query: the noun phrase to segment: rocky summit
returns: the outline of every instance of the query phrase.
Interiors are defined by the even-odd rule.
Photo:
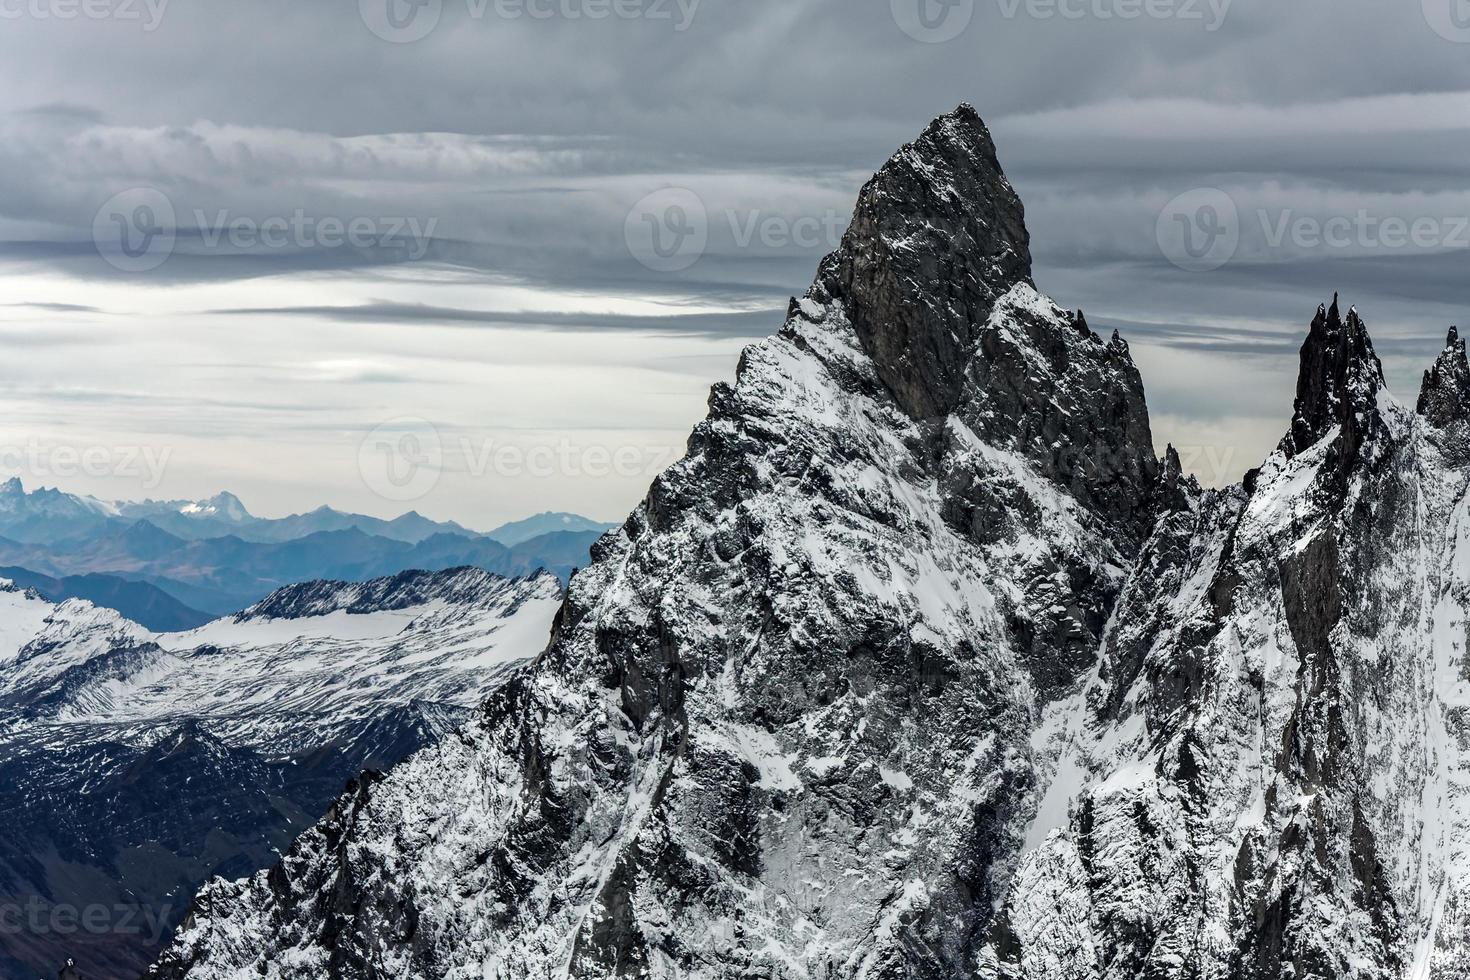
[[[1390,396],[1363,319],[1324,304],[1303,343],[1296,409],[1279,448],[1238,487],[1205,491],[1154,450],[1142,384],[1125,340],[1100,337],[1033,287],[1023,213],[978,114],[962,105],[898,152],[862,191],[850,230],[776,335],[745,350],[734,385],[716,385],[687,451],[573,580],[546,651],[492,696],[474,723],[381,776],[363,777],[268,873],[206,886],[151,978],[958,978],[1470,978],[1470,679],[1465,656],[1470,588],[1470,373],[1457,335],[1426,377],[1417,411]]]

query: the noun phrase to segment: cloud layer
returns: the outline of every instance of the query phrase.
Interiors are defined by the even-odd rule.
[[[1444,0],[1379,6],[1226,0],[814,0],[485,0],[260,2],[105,0],[69,17],[67,0],[0,1],[0,75],[12,109],[0,116],[0,335],[15,353],[2,371],[0,439],[88,445],[165,444],[174,452],[162,493],[203,494],[227,486],[268,514],[327,502],[382,514],[401,509],[362,486],[354,454],[367,432],[399,416],[426,419],[453,440],[677,446],[747,339],[769,333],[843,230],[857,187],[894,148],[962,99],[976,104],[994,129],[1003,162],[1027,204],[1040,286],[1129,337],[1145,374],[1159,437],[1192,448],[1207,481],[1233,481],[1273,444],[1289,412],[1297,342],[1317,304],[1339,290],[1367,316],[1395,386],[1405,398],[1461,311],[1470,238],[1470,50]],[[640,495],[647,478],[500,478],[449,466],[422,511],[486,526],[547,504],[615,517]],[[113,476],[23,477],[126,497],[142,491]]]

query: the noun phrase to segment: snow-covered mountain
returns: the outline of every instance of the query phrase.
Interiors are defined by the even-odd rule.
[[[152,978],[493,978],[634,976],[712,978],[1454,978],[1470,977],[1470,676],[1465,657],[1470,618],[1470,364],[1453,333],[1414,410],[1389,396],[1361,318],[1323,306],[1305,340],[1296,412],[1280,448],[1240,486],[1208,493],[1182,474],[1173,451],[1155,459],[1141,381],[1122,338],[1104,339],[1034,289],[1023,212],[978,115],[963,105],[899,151],[862,190],[849,232],[775,336],[744,351],[734,386],[716,385],[688,451],[572,583],[545,654],[493,695],[471,728],[352,788],[270,873],[207,885]]]
[[[27,493],[20,478],[12,478],[0,484],[0,535],[21,541],[39,540],[53,541],[92,531],[118,516],[114,505],[89,497],[66,493],[54,488],[41,488]]]
[[[19,929],[0,929],[0,976],[50,975],[70,956],[93,978],[137,976],[183,913],[195,888],[213,874],[242,875],[264,867],[363,770],[388,767],[472,718],[475,707],[544,644],[562,592],[553,574],[514,581],[465,567],[440,573],[410,572],[367,583],[313,582],[282,589],[245,612],[187,632],[155,633],[81,600],[53,604],[15,586],[0,588],[0,817],[7,829],[0,847],[0,908],[38,909]],[[101,931],[66,931],[53,926],[68,908],[100,908],[108,913]]]
[[[200,502],[104,503],[47,489],[27,492],[14,480],[0,486],[0,573],[53,599],[84,598],[157,630],[188,628],[251,604],[289,583],[323,578],[362,581],[413,569],[439,570],[472,565],[504,576],[523,576],[545,568],[563,577],[588,562],[588,549],[607,527],[570,515],[541,515],[512,533],[513,545],[449,524],[438,524],[413,512],[388,522],[321,508],[308,514],[277,520],[256,519],[229,493]],[[4,537],[11,530],[23,541]]]
[[[570,531],[603,532],[611,526],[575,514],[548,513],[513,522],[481,534],[452,521],[436,521],[412,511],[390,520],[340,511],[327,506],[282,518],[263,518],[253,515],[236,495],[226,491],[202,500],[107,501],[45,487],[27,491],[19,477],[0,483],[0,537],[23,543],[51,545],[74,537],[98,534],[111,527],[145,521],[179,538],[194,540],[230,536],[257,543],[278,543],[326,532],[353,531],[414,545],[438,535],[485,537],[511,547],[545,534]]]

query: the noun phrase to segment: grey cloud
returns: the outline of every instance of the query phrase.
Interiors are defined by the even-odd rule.
[[[106,311],[94,306],[79,304],[52,302],[20,302],[3,304],[5,307],[14,308],[33,309],[59,313],[83,313],[106,314]]]
[[[730,313],[690,313],[652,316],[623,314],[485,311],[416,304],[376,302],[351,306],[322,306],[230,309],[209,311],[214,314],[233,315],[300,317],[344,322],[429,324],[486,328],[505,327],[579,331],[597,330],[632,331],[682,336],[762,337],[773,333],[784,319],[785,310],[775,309]]]
[[[805,246],[738,239],[747,219],[844,219],[864,176],[935,114],[970,100],[993,125],[1001,158],[1027,204],[1038,284],[1106,330],[1115,325],[1135,344],[1158,414],[1182,424],[1232,425],[1289,410],[1296,347],[1317,304],[1337,290],[1362,309],[1397,390],[1412,390],[1450,322],[1466,323],[1465,251],[1271,247],[1254,224],[1257,209],[1326,218],[1366,206],[1391,216],[1470,213],[1462,162],[1470,155],[1470,50],[1431,31],[1420,5],[1234,0],[1218,30],[1181,20],[1038,17],[1026,0],[977,0],[972,24],[946,44],[920,44],[898,29],[886,0],[703,0],[685,32],[659,22],[471,18],[464,0],[445,0],[443,22],[419,43],[395,45],[373,36],[352,3],[196,0],[170,5],[156,32],[136,24],[8,22],[0,40],[0,73],[10,104],[32,107],[0,116],[0,258],[10,276],[52,276],[109,289],[260,283],[261,296],[221,299],[227,325],[287,321],[315,353],[339,340],[331,325],[538,327],[555,337],[574,330],[656,334],[677,343],[743,339],[776,330],[787,296],[804,291],[833,234]],[[260,220],[301,210],[313,216],[438,219],[421,265],[390,249],[208,247],[190,221],[195,210]],[[146,275],[124,274],[101,260],[91,239],[93,220],[109,195],[140,185],[165,191],[180,219],[176,252]],[[1182,191],[1223,187],[1242,211],[1241,244],[1231,261],[1210,273],[1183,272],[1162,255],[1155,230],[1163,207]],[[658,274],[634,261],[623,233],[630,211],[644,195],[670,185],[694,189],[707,209],[709,242],[700,260],[680,273]],[[472,279],[571,294],[659,301],[683,315],[664,317],[483,313],[462,297],[433,297],[444,269]],[[278,286],[347,279],[412,285],[423,302],[269,293]],[[37,318],[74,322],[92,300],[11,290]],[[214,321],[189,340],[215,346],[223,364],[241,341]],[[110,317],[137,336],[151,335],[147,309]],[[682,415],[660,420],[670,430],[694,421]],[[1251,422],[1259,444],[1273,424]]]

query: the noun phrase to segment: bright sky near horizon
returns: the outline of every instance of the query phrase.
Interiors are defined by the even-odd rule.
[[[200,497],[228,488],[265,517],[328,505],[388,517],[409,509],[481,528],[546,509],[618,520],[681,449],[714,381],[730,379],[741,346],[772,331],[843,229],[858,187],[892,150],[961,100],[979,107],[1028,210],[1038,284],[1062,305],[1084,308],[1095,330],[1122,329],[1145,375],[1158,443],[1173,441],[1206,483],[1235,481],[1276,443],[1290,415],[1296,348],[1317,305],[1338,290],[1364,313],[1398,395],[1407,401],[1465,302],[1470,239],[1470,39],[1447,0],[1405,4],[1069,0],[742,0],[426,0],[260,0],[247,5],[214,0],[0,0],[0,370],[0,475],[109,498]]]

